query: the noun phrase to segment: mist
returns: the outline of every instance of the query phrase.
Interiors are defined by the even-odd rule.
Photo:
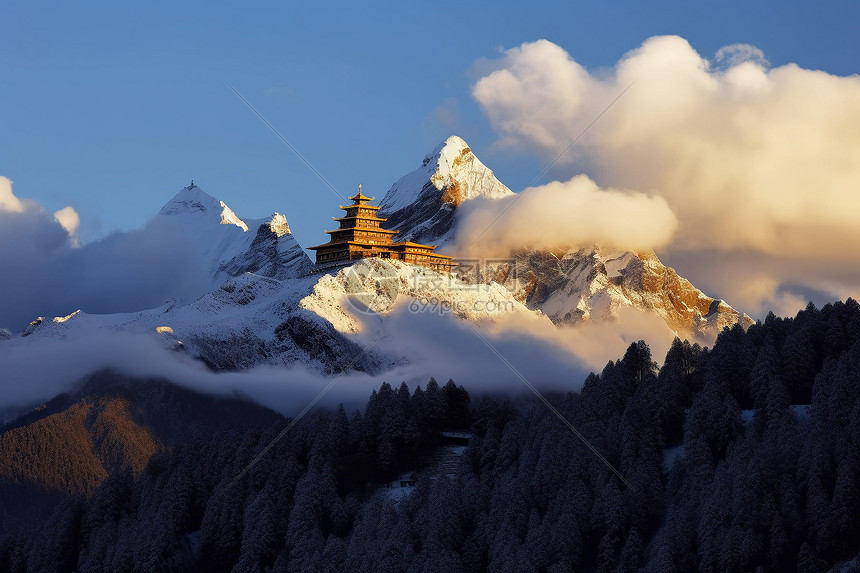
[[[450,378],[476,396],[487,393],[515,396],[530,392],[523,379],[543,392],[578,392],[588,372],[601,370],[607,361],[620,359],[630,344],[643,338],[651,344],[655,360],[661,361],[674,335],[659,318],[635,309],[623,310],[617,323],[589,324],[576,328],[558,328],[541,317],[512,315],[481,324],[466,323],[445,312],[412,312],[403,296],[389,316],[362,315],[360,334],[350,336],[368,351],[410,360],[377,374],[350,371],[333,376],[314,371],[299,363],[286,367],[262,366],[238,372],[214,372],[185,352],[173,350],[157,333],[95,332],[68,339],[47,339],[35,336],[0,341],[0,372],[4,373],[0,394],[0,411],[32,407],[71,390],[90,373],[107,369],[138,378],[161,378],[202,393],[243,396],[289,416],[297,414],[327,386],[336,381],[317,405],[331,408],[340,403],[361,409],[372,391],[386,381],[395,386],[405,381],[412,389],[434,377],[443,385]]]
[[[207,292],[212,283],[198,255],[172,222],[157,217],[148,222],[144,228],[125,232],[114,232],[99,240],[79,246],[76,233],[80,218],[70,206],[52,215],[35,202],[16,198],[9,179],[0,177],[0,267],[3,279],[0,283],[0,327],[19,333],[38,316],[65,316],[79,309],[89,313],[130,312],[158,306],[170,300],[189,301]]]

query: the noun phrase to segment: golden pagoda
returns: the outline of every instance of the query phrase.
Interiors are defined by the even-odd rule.
[[[409,263],[422,265],[438,271],[449,272],[453,263],[453,257],[434,253],[435,246],[409,242],[393,243],[393,236],[401,231],[385,229],[380,225],[388,219],[377,217],[376,211],[381,207],[368,204],[375,199],[364,195],[359,184],[359,193],[349,198],[354,204],[339,207],[346,212],[344,216],[332,219],[339,223],[339,228],[332,231],[324,231],[330,235],[330,242],[309,248],[316,251],[316,265],[324,265],[351,261],[374,257],[399,260]]]

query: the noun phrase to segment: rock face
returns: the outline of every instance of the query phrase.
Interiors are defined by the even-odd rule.
[[[336,330],[332,324],[309,312],[299,312],[289,317],[274,330],[278,341],[291,343],[319,363],[326,374],[337,374],[351,369],[369,373],[378,372],[381,368],[381,362],[377,354],[364,351],[363,347]]]
[[[657,314],[676,334],[709,341],[725,327],[740,322],[746,328],[754,322],[748,315],[741,315],[724,301],[707,296],[673,269],[664,265],[653,251],[639,253],[595,246],[572,251],[555,253],[535,251],[517,253],[510,261],[489,265],[490,279],[500,281],[531,309],[543,311],[555,324],[576,324],[583,321],[615,319],[622,308],[632,307]]]
[[[293,236],[285,217],[278,213],[274,213],[270,220],[260,224],[257,228],[256,235],[246,251],[220,266],[217,275],[236,276],[248,272],[280,280],[295,276],[300,276],[310,272],[313,266],[309,258]]]
[[[465,201],[477,198],[503,198],[514,194],[494,176],[493,172],[476,157],[463,139],[452,135],[425,157],[420,167],[396,182],[387,193],[380,204],[379,216],[388,218],[387,228],[402,230],[396,239],[444,246],[452,241],[456,209]]]

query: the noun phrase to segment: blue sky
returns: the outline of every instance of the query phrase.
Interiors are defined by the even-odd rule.
[[[655,34],[681,34],[702,56],[711,57],[720,46],[741,42],[758,46],[775,67],[790,62],[838,75],[857,74],[860,38],[855,29],[860,17],[856,3],[670,2],[500,2],[487,6],[458,2],[412,3],[266,3],[253,7],[204,2],[93,3],[39,3],[10,1],[0,9],[0,174],[14,180],[16,195],[37,200],[51,212],[71,204],[81,215],[80,237],[88,242],[114,229],[138,228],[191,178],[246,219],[283,211],[303,245],[319,243],[339,200],[246,108],[224,83],[229,80],[343,194],[359,185],[379,199],[396,179],[418,166],[423,156],[450,133],[461,135],[508,186],[519,191],[543,166],[541,156],[492,148],[497,136],[469,92],[488,60],[499,59],[501,50],[546,37],[589,69],[612,66],[622,55]],[[568,174],[549,172],[547,180]]]

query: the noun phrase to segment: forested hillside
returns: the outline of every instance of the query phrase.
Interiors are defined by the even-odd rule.
[[[88,377],[75,392],[60,395],[0,429],[0,535],[8,529],[27,529],[51,513],[55,506],[70,494],[90,495],[111,473],[127,471],[138,477],[158,449],[203,438],[208,440],[213,430],[228,429],[243,431],[281,418],[272,411],[244,400],[220,398],[195,393],[164,381],[129,379],[114,372],[104,371]]]
[[[283,419],[254,426],[215,427],[158,449],[138,476],[129,464],[113,472],[90,494],[69,495],[38,528],[9,532],[0,542],[0,571],[114,570],[289,571],[823,571],[855,557],[860,549],[860,449],[860,306],[852,299],[816,309],[811,305],[792,319],[769,318],[747,329],[724,330],[711,350],[676,340],[659,369],[646,343],[633,343],[622,358],[587,378],[581,392],[549,397],[553,404],[623,477],[604,464],[543,403],[469,394],[453,381],[441,386],[433,380],[417,390],[383,384],[361,411],[316,412],[301,419],[239,480],[231,483],[290,422]],[[443,440],[443,430],[466,430],[472,435],[453,476],[435,471],[426,464]],[[380,485],[404,471],[414,471],[418,482],[400,498]]]

